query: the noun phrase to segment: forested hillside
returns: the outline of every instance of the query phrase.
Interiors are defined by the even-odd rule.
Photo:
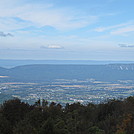
[[[8,69],[2,68],[0,68],[0,76],[8,76],[4,79],[2,78],[1,77],[0,82],[37,82],[52,81],[56,79],[81,79],[81,80],[93,78],[94,79],[102,81],[106,81],[110,82],[121,80],[134,80],[134,64],[117,64],[99,65],[58,65],[34,64],[36,65],[31,65],[19,66],[12,68]]]
[[[96,104],[92,104],[90,103],[86,105],[83,105],[79,103],[68,104],[64,107],[61,105],[54,102],[49,103],[45,100],[40,101],[39,99],[34,105],[30,105],[26,103],[22,102],[18,99],[14,99],[6,101],[1,105],[0,110],[0,134],[133,134],[134,132],[134,97],[128,97],[127,99],[121,100],[112,100],[105,102],[107,103]]]

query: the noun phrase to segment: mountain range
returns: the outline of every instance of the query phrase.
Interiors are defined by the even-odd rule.
[[[14,67],[9,69],[1,67],[0,68],[0,82],[39,82],[52,81],[56,79],[77,79],[81,80],[86,79],[93,79],[101,81],[109,81],[126,80],[134,80],[134,64],[116,64],[96,65],[66,65],[42,64],[33,64],[31,65],[26,65]],[[8,77],[3,77],[6,76]]]

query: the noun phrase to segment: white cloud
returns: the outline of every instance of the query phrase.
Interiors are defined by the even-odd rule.
[[[126,23],[123,23],[116,25],[105,27],[99,27],[94,30],[94,31],[99,32],[106,32],[107,31],[108,32],[110,36],[116,35],[127,36],[129,33],[134,32],[134,21],[130,21]]]
[[[123,35],[130,32],[134,32],[134,25],[129,25],[131,26],[127,26],[122,28],[118,28],[117,30],[114,30],[110,33],[113,35]]]
[[[90,16],[85,15],[84,17],[75,11],[67,9],[57,9],[51,4],[32,4],[34,3],[24,4],[24,3],[21,5],[17,4],[17,1],[15,0],[14,5],[16,6],[13,6],[9,0],[4,1],[6,2],[0,2],[0,18],[3,19],[4,19],[4,23],[0,22],[0,28],[2,28],[8,30],[8,29],[11,30],[19,28],[23,28],[30,24],[31,25],[38,27],[40,27],[48,25],[60,30],[67,30],[84,27],[88,25],[97,21],[97,17],[88,15]],[[16,18],[14,17],[20,18],[20,22],[13,19]],[[23,22],[21,22],[21,20],[25,21],[25,23]]]
[[[94,31],[98,32],[102,32],[115,29],[118,28],[125,26],[130,25],[133,23],[131,22],[126,22],[128,23],[124,23],[116,25],[104,27],[99,27],[94,30]]]
[[[61,49],[65,48],[59,45],[49,45],[47,46],[42,46],[39,48],[46,49]]]
[[[24,20],[18,19],[20,18],[10,17],[0,17],[0,28],[1,30],[6,32],[11,31],[15,31],[15,30],[24,28],[32,25],[32,23]]]

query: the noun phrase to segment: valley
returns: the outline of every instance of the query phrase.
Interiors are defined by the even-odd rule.
[[[1,98],[3,97],[7,95],[11,97],[10,98],[16,97],[20,99],[25,102],[32,104],[39,99],[44,99],[49,101],[50,102],[54,101],[55,102],[65,105],[66,103],[70,103],[79,102],[83,104],[86,104],[90,102],[93,103],[98,104],[107,100],[110,99],[126,98],[126,97],[134,95],[134,81],[127,80],[123,81],[118,81],[113,83],[111,82],[105,82],[99,81],[92,79],[87,79],[82,81],[75,79],[70,80],[66,79],[58,79],[56,80],[51,82],[37,83],[25,83],[19,82],[1,83],[0,86],[0,95],[1,101],[2,101],[6,100]]]

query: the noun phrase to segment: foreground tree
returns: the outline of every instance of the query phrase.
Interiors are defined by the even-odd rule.
[[[111,100],[107,102],[100,104],[92,104],[90,103],[86,105],[83,105],[79,103],[68,104],[67,103],[65,107],[63,107],[59,104],[57,104],[53,102],[48,105],[48,102],[44,100],[44,105],[41,101],[38,101],[36,105],[30,105],[26,103],[22,102],[18,99],[9,100],[3,103],[0,108],[0,134],[134,134],[134,97],[129,97],[123,100]]]

